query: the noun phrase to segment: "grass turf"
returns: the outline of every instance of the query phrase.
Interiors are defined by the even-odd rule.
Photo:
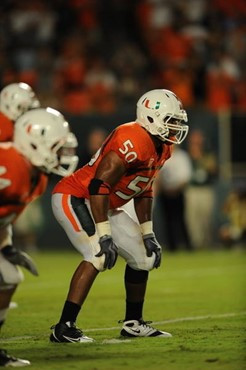
[[[113,270],[102,273],[97,279],[78,319],[77,325],[83,328],[84,332],[96,340],[91,344],[55,344],[49,342],[49,327],[56,322],[59,318],[72,273],[80,261],[80,257],[76,252],[66,253],[62,252],[38,253],[33,256],[39,266],[40,277],[36,278],[25,272],[26,278],[13,298],[20,306],[16,309],[10,310],[7,321],[2,330],[0,347],[8,350],[10,354],[29,359],[33,370],[52,369],[64,370],[71,369],[98,370],[143,369],[160,369],[181,370],[206,369],[239,370],[246,369],[245,353],[246,347],[245,323],[246,315],[246,303],[245,292],[246,272],[245,268],[246,254],[241,250],[231,250],[229,251],[205,251],[190,253],[165,254],[161,268],[150,273],[144,313],[144,319],[160,323],[154,326],[172,333],[173,338],[140,338],[128,340],[118,343],[120,328],[118,320],[124,318],[124,288],[123,283],[124,263],[120,258]]]

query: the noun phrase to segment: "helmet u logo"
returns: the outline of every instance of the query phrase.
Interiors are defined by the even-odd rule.
[[[147,99],[144,104],[145,107],[149,109],[151,108],[149,105],[149,100]],[[159,103],[157,100],[156,105],[154,109],[159,109],[160,105],[160,101]]]

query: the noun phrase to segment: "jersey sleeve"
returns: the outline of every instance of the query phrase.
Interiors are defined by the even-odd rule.
[[[11,121],[0,112],[0,142],[12,141],[14,128],[12,121]]]
[[[25,180],[25,173],[21,165],[18,160],[18,158],[13,150],[9,146],[10,143],[2,143],[0,150],[0,206],[9,202],[15,203],[21,199],[22,193],[24,188]],[[16,168],[20,171],[17,174]],[[20,182],[20,178],[23,180]]]
[[[1,143],[0,146],[0,227],[14,222],[30,202],[39,196],[44,192],[47,185],[47,177],[44,173],[36,177],[35,186],[32,186],[31,176],[32,170],[32,166],[30,162],[16,150],[12,143]]]
[[[9,167],[6,160],[7,159],[6,154],[0,148],[0,164],[1,162],[0,169],[0,227],[1,227],[8,224],[13,221],[13,220],[16,216],[16,214],[12,212],[11,206],[10,208],[8,204],[12,204],[13,200],[13,195],[15,196],[15,194],[13,194],[13,187],[12,188],[13,181],[13,177],[9,170]]]

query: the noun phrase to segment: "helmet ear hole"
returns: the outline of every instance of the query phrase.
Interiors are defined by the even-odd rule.
[[[148,116],[147,117],[148,121],[151,123],[155,122],[154,121],[154,119],[152,117]]]
[[[60,142],[58,141],[56,142],[51,146],[51,150],[54,151],[54,149],[58,146]]]

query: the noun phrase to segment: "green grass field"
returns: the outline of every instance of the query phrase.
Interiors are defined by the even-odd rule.
[[[115,268],[100,275],[95,283],[78,320],[78,326],[82,328],[86,334],[94,338],[95,342],[91,344],[55,344],[49,342],[50,326],[56,323],[59,318],[71,276],[81,257],[76,252],[66,253],[38,253],[33,256],[39,266],[40,277],[36,278],[25,272],[26,278],[13,298],[20,306],[16,309],[10,310],[7,321],[1,333],[0,347],[7,349],[10,353],[31,360],[33,370],[52,369],[62,370],[66,369],[97,370],[142,369],[158,369],[183,370],[204,369],[239,370],[246,369],[246,337],[245,333],[246,309],[246,271],[245,267],[246,257],[245,251],[239,250],[229,251],[202,251],[191,254],[179,253],[173,255],[166,253],[161,268],[151,272],[149,281],[144,314],[146,320],[153,320],[157,327],[173,333],[173,338],[145,338],[126,340],[119,343],[111,343],[115,339],[120,340],[119,333],[121,327],[117,320],[123,319],[125,302],[123,281],[124,261],[119,259]]]

